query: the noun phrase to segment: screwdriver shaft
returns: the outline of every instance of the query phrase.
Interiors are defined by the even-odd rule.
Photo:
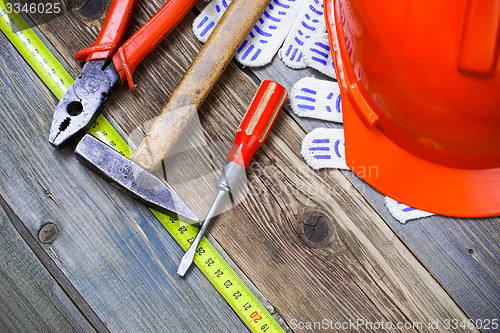
[[[226,157],[227,162],[224,166],[217,187],[220,189],[208,213],[202,226],[190,247],[183,258],[177,272],[179,275],[183,276],[189,268],[193,260],[204,233],[216,211],[219,204],[224,194],[230,192],[234,195],[240,188],[240,182],[245,174],[245,169],[248,167],[253,156],[257,150],[263,143],[268,135],[286,99],[288,94],[285,88],[273,81],[265,80],[261,84],[254,98],[236,132],[235,140]]]
[[[202,239],[204,234],[217,210],[218,207],[222,199],[227,192],[227,191],[220,189],[205,218],[194,240],[191,244],[188,250],[183,257],[179,266],[177,273],[183,277],[189,268],[194,259],[195,254]]]

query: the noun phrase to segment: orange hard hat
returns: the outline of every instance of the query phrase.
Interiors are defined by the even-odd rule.
[[[500,215],[500,71],[498,64],[500,45],[500,0],[403,0],[399,1],[375,0],[324,0],[325,13],[337,78],[340,85],[345,132],[347,165],[359,176],[384,194],[414,208],[445,215],[464,217],[475,217]]]

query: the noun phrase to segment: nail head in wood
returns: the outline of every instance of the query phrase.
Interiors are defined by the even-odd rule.
[[[46,223],[39,231],[38,236],[41,243],[46,244],[50,243],[54,241],[58,235],[59,232],[57,226],[53,223]]]

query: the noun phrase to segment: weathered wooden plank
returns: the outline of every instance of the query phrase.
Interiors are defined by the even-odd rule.
[[[270,140],[258,154],[249,176],[251,191],[245,201],[219,218],[210,231],[238,264],[289,323],[293,320],[316,321],[324,318],[338,321],[359,318],[372,320],[411,321],[427,321],[438,318],[466,318],[462,312],[412,255],[341,173],[334,171],[316,173],[309,170],[298,154],[303,130],[283,113]],[[128,133],[157,114],[201,45],[190,32],[191,14],[185,22],[137,69],[136,76],[139,87],[132,95],[123,89],[116,92],[106,109]],[[256,88],[255,84],[232,64],[200,112],[204,132],[198,137],[206,137],[210,143],[232,141],[233,132]],[[96,35],[100,21],[79,21],[69,24],[70,18],[66,16],[52,22],[51,29],[40,27],[76,73],[79,68],[70,57],[79,48],[88,46]],[[188,163],[205,155],[205,162],[214,170],[220,163],[226,150],[213,145],[207,153],[203,149],[193,150],[192,158],[185,155],[177,158],[197,187],[184,195],[197,204],[197,209],[202,212],[213,188],[212,175],[207,172],[207,166]],[[139,4],[139,18],[150,16],[160,5],[155,1]],[[75,179],[69,179],[76,185],[83,171],[70,158],[63,155],[65,164],[76,169]],[[105,184],[97,178],[91,192],[98,192]],[[83,203],[77,202],[80,208],[94,204],[85,198],[89,195],[84,193]],[[106,204],[112,204],[119,195],[113,192]],[[133,20],[131,31],[144,21]],[[179,178],[178,184],[187,188],[185,179]],[[51,158],[59,159],[59,155],[47,150]],[[127,238],[133,240],[141,235],[130,233]]]
[[[419,220],[403,225],[391,216],[384,203],[384,196],[363,181],[350,171],[341,171],[375,209],[408,247],[445,288],[455,300],[471,318],[483,319],[500,317],[500,246],[500,217],[481,219],[459,219],[440,216],[434,216]],[[286,67],[279,59],[275,58],[271,66],[251,70],[260,79],[274,79],[290,89],[297,81],[306,76],[313,76],[326,79],[319,73],[309,69],[297,71]],[[292,112],[288,112],[305,131],[309,132],[318,127],[326,127],[339,128],[338,124],[298,117]]]
[[[287,115],[283,112],[269,140],[255,158],[258,163],[253,165],[249,173],[249,194],[242,203],[219,217],[210,232],[290,324],[295,319],[301,321],[320,321],[324,318],[341,321],[358,318],[396,322],[414,321],[427,322],[432,319],[467,318],[439,285],[366,202],[344,175],[337,171],[314,173],[304,164],[298,152],[304,131]],[[136,76],[139,87],[133,94],[118,90],[106,110],[129,133],[159,112],[168,95],[172,91],[200,47],[189,28],[194,16],[189,15],[186,21],[137,69]],[[193,139],[204,137],[211,143],[230,142],[234,136],[233,132],[257,87],[255,83],[232,64],[199,112],[204,132]],[[201,212],[210,201],[213,184],[206,165],[189,162],[205,156],[204,162],[216,170],[226,151],[219,146],[207,146],[208,153],[198,148],[178,158],[179,168],[189,174],[188,179],[180,179],[177,185],[183,186],[189,179],[196,180],[196,191],[184,194],[187,201],[194,201]],[[42,30],[68,62],[76,49],[86,46],[85,31],[95,34],[93,30],[75,23],[65,34],[85,37],[66,42],[57,30]],[[140,11],[159,5],[154,0]]]
[[[14,227],[2,208],[0,208],[0,332],[96,332],[93,328],[67,295],[45,268],[21,237]]]
[[[419,220],[403,225],[392,217],[384,204],[384,196],[349,171],[341,171],[345,175],[384,219],[400,238],[446,289],[470,317],[480,319],[500,317],[500,246],[500,218],[476,219],[458,219],[441,216],[434,216]],[[276,56],[270,65],[259,68],[247,69],[255,80],[273,79],[283,85],[290,91],[294,84],[303,77],[312,76],[320,79],[332,80],[319,72],[311,69],[294,70],[285,66]],[[290,111],[288,113],[307,133],[318,127],[341,128],[339,124],[312,119],[299,117]],[[197,4],[197,8],[201,11],[206,4]]]
[[[282,115],[274,130],[274,135],[257,156],[249,174],[250,194],[240,205],[219,217],[210,232],[277,309],[294,329],[294,319],[301,321],[321,321],[324,317],[341,323],[351,319],[364,318],[373,321],[403,322],[407,320],[424,323],[432,318],[465,318],[460,310],[439,285],[395,236],[382,219],[376,215],[363,198],[340,172],[316,173],[306,167],[298,153],[303,132],[291,118]],[[220,108],[214,116],[220,119],[235,111]]]
[[[184,280],[176,274],[177,265],[183,252],[148,210],[91,173],[76,160],[70,147],[60,151],[54,150],[48,143],[47,138],[53,111],[57,101],[27,66],[3,35],[0,35],[0,91],[1,95],[0,102],[0,154],[2,161],[0,168],[0,194],[35,238],[39,229],[45,222],[54,222],[59,228],[60,234],[53,243],[41,246],[110,330],[114,332],[141,332],[145,331],[186,332],[237,332],[246,330],[245,326],[200,271],[194,271]]]
[[[435,216],[419,220],[403,225],[392,217],[384,204],[384,196],[349,171],[341,171],[345,175],[382,217],[398,236],[426,267],[453,298],[471,318],[482,319],[500,318],[500,246],[500,218],[478,219],[457,219],[440,216]],[[273,79],[283,85],[290,91],[294,84],[302,78],[308,76],[312,76],[320,79],[332,80],[319,72],[311,69],[294,70],[287,67],[276,56],[270,65],[259,68],[245,69],[255,81],[259,81],[267,79]],[[307,133],[318,127],[340,128],[342,125],[308,118],[300,118],[290,111],[288,113]],[[202,10],[206,3],[201,2],[196,5],[198,12]]]

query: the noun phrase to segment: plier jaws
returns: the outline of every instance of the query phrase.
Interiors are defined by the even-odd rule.
[[[88,129],[99,114],[115,86],[119,83],[127,83],[131,91],[136,87],[133,81],[133,73],[138,64],[170,33],[187,14],[195,4],[196,0],[168,0],[162,8],[147,22],[126,41],[122,45],[122,40],[124,36],[137,0],[113,0],[107,14],[100,33],[92,46],[76,52],[75,58],[86,62],[79,76],[67,91],[56,107],[49,137],[50,143],[57,148],[61,147],[72,137],[81,131]]]
[[[87,130],[93,123],[102,110],[113,89],[120,82],[120,78],[115,68],[113,63],[105,59],[87,61],[80,73],[80,77],[76,79],[63,96],[56,107],[49,137],[49,141],[55,148],[62,148],[68,139],[79,133]]]

